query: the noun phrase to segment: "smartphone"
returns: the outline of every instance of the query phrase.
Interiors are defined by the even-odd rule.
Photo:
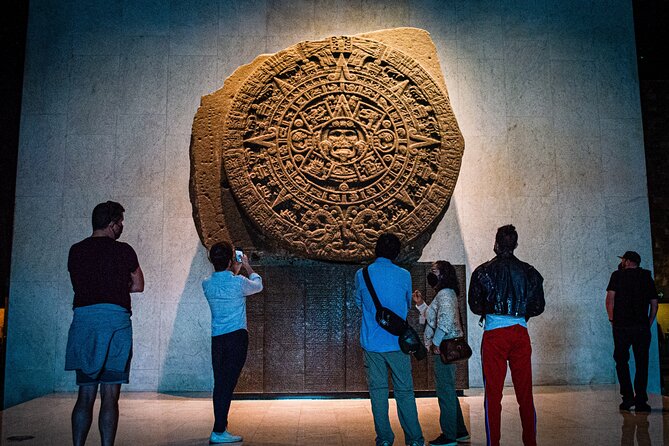
[[[242,262],[242,260],[243,252],[240,250],[235,250],[235,258],[236,262]]]

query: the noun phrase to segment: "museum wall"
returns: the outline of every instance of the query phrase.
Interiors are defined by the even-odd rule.
[[[189,191],[191,127],[201,96],[217,91],[238,66],[303,40],[407,26],[428,30],[436,46],[454,112],[466,143],[461,171],[449,208],[422,254],[421,262],[443,259],[466,266],[467,276],[480,263],[491,258],[495,228],[509,222],[517,226],[520,236],[517,256],[535,265],[545,278],[547,312],[529,322],[536,384],[591,384],[615,382],[611,334],[604,307],[605,287],[621,253],[631,248],[641,253],[643,267],[652,268],[649,216],[631,1],[578,0],[435,1],[322,1],[288,0],[226,1],[32,0],[30,6],[16,194],[12,267],[9,299],[5,405],[9,406],[46,393],[75,389],[73,372],[63,372],[65,344],[71,315],[72,293],[66,266],[68,246],[90,234],[90,212],[95,204],[112,198],[126,207],[124,240],[136,249],[146,280],[145,292],[133,298],[134,355],[129,390],[210,390],[209,311],[199,283],[211,270],[193,222]],[[478,349],[469,363],[469,386],[482,386]],[[482,338],[477,316],[469,314],[469,342],[477,346]],[[657,360],[651,360],[651,391],[659,391]]]

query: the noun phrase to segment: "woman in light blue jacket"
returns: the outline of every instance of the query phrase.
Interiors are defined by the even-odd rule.
[[[201,283],[211,311],[211,339],[212,365],[214,376],[213,401],[215,422],[210,438],[210,444],[229,443],[237,443],[243,441],[242,436],[231,434],[228,430],[228,417],[233,392],[246,360],[248,349],[248,339],[246,309],[246,297],[259,292],[263,289],[262,279],[252,268],[246,255],[240,252],[238,257],[232,244],[226,241],[214,244],[210,249],[209,258],[216,270]],[[238,274],[243,266],[248,277]]]
[[[433,263],[431,270],[427,277],[428,284],[438,293],[428,307],[419,289],[413,292],[413,300],[420,313],[420,322],[425,324],[424,341],[428,351],[433,352],[436,390],[440,411],[440,425],[442,432],[439,437],[429,443],[432,446],[456,445],[460,443],[469,442],[470,436],[465,425],[455,386],[455,365],[442,363],[439,353],[439,346],[442,340],[464,336],[459,314],[458,301],[459,288],[454,266],[448,262],[441,260]]]

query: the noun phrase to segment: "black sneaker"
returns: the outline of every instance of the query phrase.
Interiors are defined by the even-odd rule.
[[[635,412],[642,412],[647,413],[651,412],[651,407],[646,403],[639,403],[635,405]]]
[[[619,406],[619,410],[625,412],[630,412],[632,407],[635,405],[634,402],[629,402],[623,401]]]
[[[457,446],[457,441],[454,439],[450,439],[447,437],[442,433],[435,439],[429,442],[430,446]]]

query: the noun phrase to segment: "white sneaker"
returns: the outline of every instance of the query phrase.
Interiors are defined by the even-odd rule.
[[[212,432],[210,436],[209,443],[211,444],[234,443],[243,442],[243,436],[231,435],[227,430],[222,433]]]

